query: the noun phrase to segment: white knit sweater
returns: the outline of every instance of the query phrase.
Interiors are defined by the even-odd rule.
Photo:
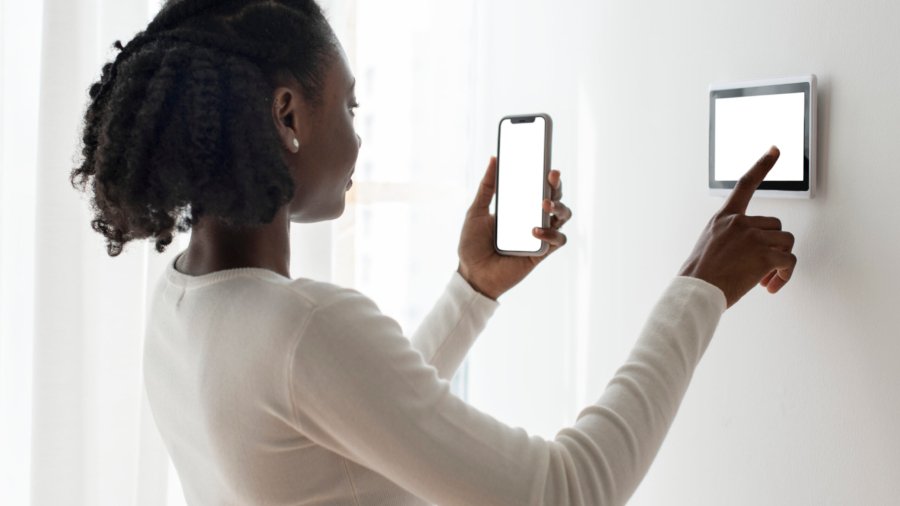
[[[455,272],[442,296],[410,341],[395,321],[383,315],[371,300],[355,291],[305,279],[292,280],[263,269],[236,269],[195,277],[180,274],[171,263],[155,291],[145,342],[144,379],[154,418],[180,477],[189,505],[590,505],[623,505],[645,475],[674,417],[692,375],[726,307],[721,290],[695,278],[676,277],[651,314],[626,364],[618,371],[599,400],[582,411],[575,424],[548,441],[510,427],[477,410],[451,394],[448,382],[498,304],[475,291]]]

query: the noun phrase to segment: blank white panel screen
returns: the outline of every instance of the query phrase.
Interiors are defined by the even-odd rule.
[[[715,99],[715,152],[714,157],[715,179],[719,181],[737,181],[773,144],[779,148],[781,155],[776,165],[766,177],[766,181],[804,181],[804,160],[805,112],[806,98],[803,92],[721,98]]]

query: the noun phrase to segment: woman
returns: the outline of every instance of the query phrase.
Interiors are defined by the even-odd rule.
[[[794,265],[793,240],[776,219],[743,215],[754,189],[777,159],[777,149],[761,159],[706,228],[695,249],[654,310],[630,358],[595,405],[588,406],[574,424],[550,442],[508,427],[452,396],[447,383],[497,305],[496,299],[526,276],[542,259],[497,256],[492,248],[491,202],[496,162],[492,159],[464,223],[459,248],[459,266],[437,304],[411,340],[366,297],[354,291],[288,275],[290,223],[327,220],[341,215],[361,141],[353,129],[354,81],[341,47],[317,5],[312,0],[173,0],[122,50],[91,89],[84,131],[84,163],[73,171],[73,183],[93,193],[94,228],[106,237],[110,256],[134,239],[152,238],[161,252],[179,230],[193,229],[189,247],[169,267],[156,288],[147,328],[144,365],[145,385],[157,425],[178,472],[189,504],[316,504],[393,505],[416,504],[622,504],[630,497],[655,455],[722,312],[760,281],[774,293],[789,280]],[[572,214],[562,202],[559,171],[549,174],[554,195],[542,205],[554,215],[550,228],[534,231],[556,251],[567,239],[559,230]]]

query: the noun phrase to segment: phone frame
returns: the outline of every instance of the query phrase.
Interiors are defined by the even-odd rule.
[[[548,179],[550,170],[553,122],[551,117],[545,113],[537,113],[535,114],[509,115],[502,118],[498,124],[497,159],[497,168],[495,176],[495,192],[494,201],[495,217],[493,243],[494,249],[498,254],[512,256],[545,256],[549,250],[549,243],[542,240],[540,249],[533,251],[525,251],[503,250],[497,245],[499,223],[500,173],[502,162],[500,158],[500,149],[502,126],[504,121],[509,121],[514,124],[532,122],[539,117],[545,121],[544,140],[543,198],[547,199],[551,198],[551,189]],[[542,209],[542,228],[550,228],[550,214]]]

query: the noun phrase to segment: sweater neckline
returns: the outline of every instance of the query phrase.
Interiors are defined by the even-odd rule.
[[[175,266],[176,262],[184,253],[184,250],[169,262],[167,268],[167,277],[169,281],[179,285],[187,287],[191,286],[195,287],[223,281],[240,277],[251,277],[270,281],[283,283],[293,281],[287,277],[268,269],[255,267],[245,267],[221,270],[197,276],[191,275],[178,271]]]

